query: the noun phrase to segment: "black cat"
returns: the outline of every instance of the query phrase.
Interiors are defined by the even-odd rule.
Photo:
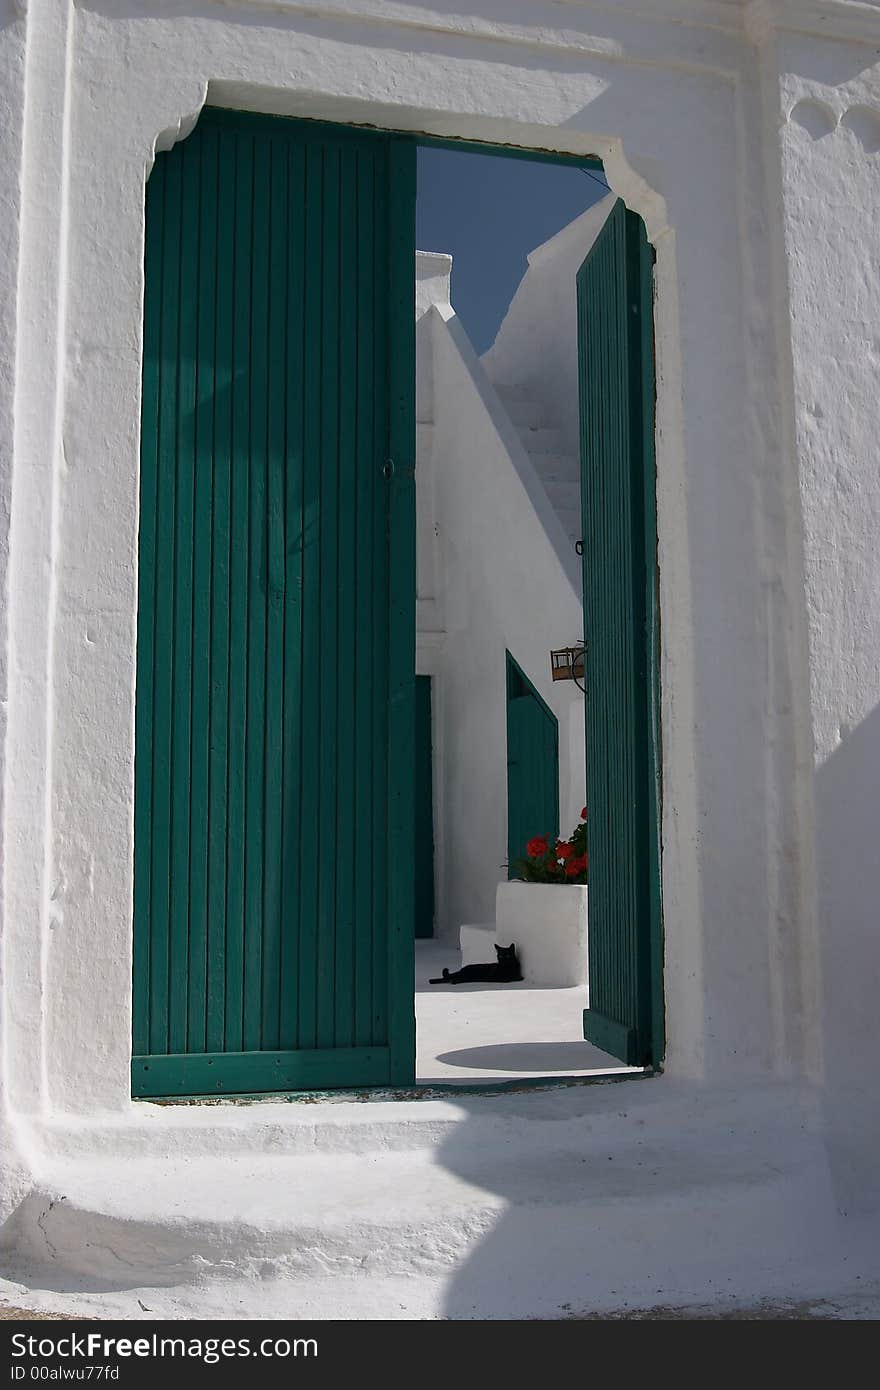
[[[521,981],[523,977],[516,951],[516,946],[513,944],[507,947],[495,946],[497,961],[493,963],[482,963],[470,965],[453,972],[444,968],[442,977],[428,980],[430,984],[441,983],[447,984],[489,982],[503,983]]]

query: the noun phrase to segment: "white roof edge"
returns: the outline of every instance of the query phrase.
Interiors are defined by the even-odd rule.
[[[452,269],[453,255],[446,253],[416,250],[416,265],[417,273],[434,270],[438,273],[445,273]]]
[[[527,261],[530,266],[564,249],[571,243],[582,240],[585,234],[598,231],[617,199],[617,195],[610,191],[551,237],[528,253]]]

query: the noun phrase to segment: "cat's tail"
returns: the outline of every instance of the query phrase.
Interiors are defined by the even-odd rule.
[[[446,983],[449,979],[449,971],[447,967],[443,969],[442,977],[429,979],[428,983]]]

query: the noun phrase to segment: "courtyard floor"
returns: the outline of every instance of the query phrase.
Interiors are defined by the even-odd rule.
[[[581,988],[533,988],[524,983],[506,984],[430,985],[428,980],[441,975],[444,966],[455,971],[461,960],[455,946],[434,940],[416,941],[415,975],[417,1038],[417,1082],[462,1086],[523,1080],[599,1076],[634,1071],[583,1040],[582,1019],[586,992]]]

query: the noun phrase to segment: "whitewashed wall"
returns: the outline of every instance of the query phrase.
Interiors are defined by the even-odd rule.
[[[564,834],[573,829],[584,800],[583,696],[573,684],[551,681],[549,650],[577,642],[582,632],[582,603],[547,532],[559,524],[518,437],[483,370],[458,319],[431,312],[433,396],[432,466],[444,628],[442,651],[435,680],[435,727],[439,738],[434,778],[439,779],[441,816],[438,835],[439,933],[456,939],[460,924],[493,922],[497,882],[507,874],[506,649],[510,651],[559,720],[560,827]]]
[[[840,1],[743,5],[734,0],[620,0],[619,5],[473,0],[465,15],[413,0],[339,0],[330,13],[302,4],[218,6],[198,0],[183,13],[149,0],[113,0],[97,5],[30,0],[20,200],[14,176],[22,20],[0,31],[10,124],[3,132],[2,286],[17,285],[15,346],[0,336],[0,427],[8,444],[8,382],[16,381],[8,590],[9,691],[4,826],[4,1058],[14,1108],[35,1117],[129,1111],[134,650],[144,181],[157,143],[188,129],[205,101],[603,156],[610,183],[644,219],[657,252],[659,570],[662,632],[663,852],[669,1073],[733,1082],[822,1068],[824,1040],[851,1038],[863,1056],[877,1043],[870,982],[876,969],[876,858],[862,836],[874,784],[866,780],[877,701],[874,360],[880,307],[876,277],[875,154],[866,148],[879,102],[877,6]],[[802,120],[779,126],[803,96],[854,115],[815,140]],[[810,32],[776,44],[773,23]]]
[[[822,1023],[820,1061],[836,1138],[830,1153],[838,1173],[869,1172],[872,1155],[880,1151],[880,1115],[874,1061],[880,1027],[880,459],[880,20],[874,42],[817,43],[806,35],[764,36],[765,62],[780,93],[782,236],[790,304],[793,392],[787,404],[788,443],[796,462],[797,494],[785,504],[800,507],[810,677],[795,698],[809,713],[810,740],[803,740],[796,803],[816,846],[811,871],[820,959],[810,993],[801,995],[800,1006],[816,1012]]]
[[[28,1188],[28,1168],[10,1111],[9,1051],[5,1044],[6,1020],[18,1005],[8,985],[10,977],[6,957],[6,927],[10,919],[6,887],[5,856],[8,831],[6,780],[7,716],[9,697],[8,607],[6,600],[9,579],[10,519],[16,437],[16,344],[18,321],[17,281],[19,277],[26,48],[26,25],[23,10],[7,0],[0,7],[0,590],[3,621],[0,625],[0,816],[4,828],[0,841],[0,1049],[0,1215],[12,1208]],[[35,862],[41,862],[41,832],[37,827],[33,846]]]
[[[491,346],[480,359],[493,384],[513,384],[546,407],[547,423],[560,430],[565,453],[577,458],[579,451],[579,406],[576,275],[613,205],[615,196],[607,195],[528,255],[526,270]]]

